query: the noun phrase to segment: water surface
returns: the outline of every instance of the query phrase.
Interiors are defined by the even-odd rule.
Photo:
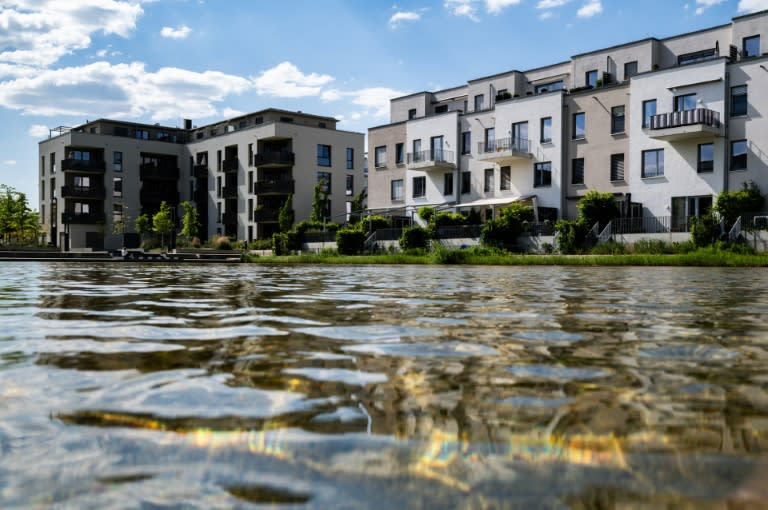
[[[5,263],[0,265],[0,506],[4,508],[249,508],[267,504],[291,508],[725,508],[760,508],[768,498],[768,272],[752,269],[491,267],[383,267]]]

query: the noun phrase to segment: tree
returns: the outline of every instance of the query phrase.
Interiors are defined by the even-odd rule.
[[[728,228],[734,224],[738,217],[745,213],[756,213],[762,210],[764,203],[764,198],[758,187],[753,181],[748,184],[744,183],[742,189],[737,191],[725,191],[719,194],[714,205],[713,209],[725,222]]]
[[[195,206],[189,201],[183,201],[181,205],[183,209],[182,218],[182,227],[181,234],[190,239],[197,237],[200,226],[198,212]]]
[[[326,218],[327,214],[327,203],[328,201],[323,190],[324,186],[324,182],[318,182],[314,188],[310,221],[314,223],[322,223]]]
[[[128,209],[128,206],[124,204],[116,204],[120,206],[120,213],[118,217],[113,213],[112,224],[112,234],[121,236],[123,240],[122,242],[124,243],[124,237],[128,223],[130,219],[127,213]]]
[[[7,185],[0,185],[0,233],[5,241],[8,243],[15,234],[16,241],[23,242],[26,234],[32,234],[35,238],[40,230],[39,221],[39,216],[36,211],[33,211],[29,208],[26,195]]]
[[[165,234],[170,234],[174,227],[171,208],[165,201],[161,202],[159,211],[152,217],[152,228],[154,232],[161,234],[161,246],[164,246],[164,238]]]
[[[355,223],[359,221],[363,218],[363,213],[365,209],[366,202],[367,196],[367,190],[363,189],[359,194],[354,197],[351,203],[351,212],[349,220],[350,223]]]
[[[137,217],[134,224],[136,233],[143,237],[146,234],[152,232],[152,220],[148,214],[142,214]]]
[[[289,194],[285,202],[279,210],[278,220],[280,232],[288,232],[292,228],[294,220],[294,213],[292,205],[292,196],[293,195]]]
[[[596,223],[599,223],[601,229],[605,227],[614,219],[620,217],[621,213],[616,203],[616,199],[611,192],[600,192],[596,190],[589,190],[581,199],[577,205],[579,216],[579,220],[584,222],[589,229]]]

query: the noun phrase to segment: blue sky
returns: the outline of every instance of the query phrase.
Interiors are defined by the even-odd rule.
[[[269,107],[303,111],[340,118],[339,128],[364,132],[368,127],[388,123],[388,99],[408,93],[456,86],[470,79],[514,69],[525,70],[566,60],[572,55],[651,36],[660,38],[729,22],[735,16],[768,8],[768,0],[434,0],[391,2],[359,0],[0,0],[0,181],[28,194],[32,208],[37,208],[38,181],[37,143],[48,136],[48,128],[77,125],[101,117],[177,126],[187,117],[198,125]]]

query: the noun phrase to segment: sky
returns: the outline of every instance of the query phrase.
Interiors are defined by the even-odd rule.
[[[573,55],[648,37],[662,38],[730,22],[731,17],[768,9],[768,0],[407,0],[395,3],[373,0],[21,0],[0,0],[0,182],[27,194],[31,208],[38,209],[38,143],[49,136],[49,128],[78,125],[101,117],[180,127],[186,117],[198,126],[270,107],[336,117],[339,129],[361,132],[389,122],[389,98],[464,84],[468,80],[515,69],[521,71],[568,60]]]

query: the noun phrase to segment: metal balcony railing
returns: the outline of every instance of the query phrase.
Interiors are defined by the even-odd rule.
[[[73,171],[85,173],[104,173],[106,168],[106,163],[102,160],[65,159],[61,163],[62,171]]]
[[[287,166],[294,165],[295,161],[295,155],[293,152],[285,151],[264,151],[254,155],[254,166],[279,165],[285,165]]]
[[[254,183],[254,192],[256,195],[265,194],[289,194],[294,193],[295,184],[295,180],[279,180],[275,181],[258,181]]]
[[[103,200],[105,196],[105,188],[100,186],[83,187],[79,186],[63,186],[61,189],[61,194],[62,198],[73,198],[90,199]]]
[[[478,153],[483,154],[498,152],[509,152],[528,155],[530,152],[530,142],[528,139],[520,138],[503,138],[505,139],[492,140],[478,143]]]
[[[720,114],[712,110],[701,108],[686,110],[654,115],[650,117],[650,129],[655,130],[673,128],[694,125],[703,125],[713,127],[720,127]]]
[[[106,221],[105,220],[105,216],[103,211],[93,211],[88,213],[66,212],[62,212],[62,224],[94,224]]]
[[[455,160],[454,152],[440,149],[436,150],[427,150],[409,153],[407,155],[407,164],[420,163],[444,163],[453,164]]]
[[[153,180],[174,181],[179,178],[179,171],[178,167],[167,165],[162,165],[158,166],[153,163],[149,163],[140,165],[140,180]]]
[[[239,167],[239,162],[237,157],[232,157],[234,158],[227,159],[222,162],[222,170],[227,173],[237,172]]]

